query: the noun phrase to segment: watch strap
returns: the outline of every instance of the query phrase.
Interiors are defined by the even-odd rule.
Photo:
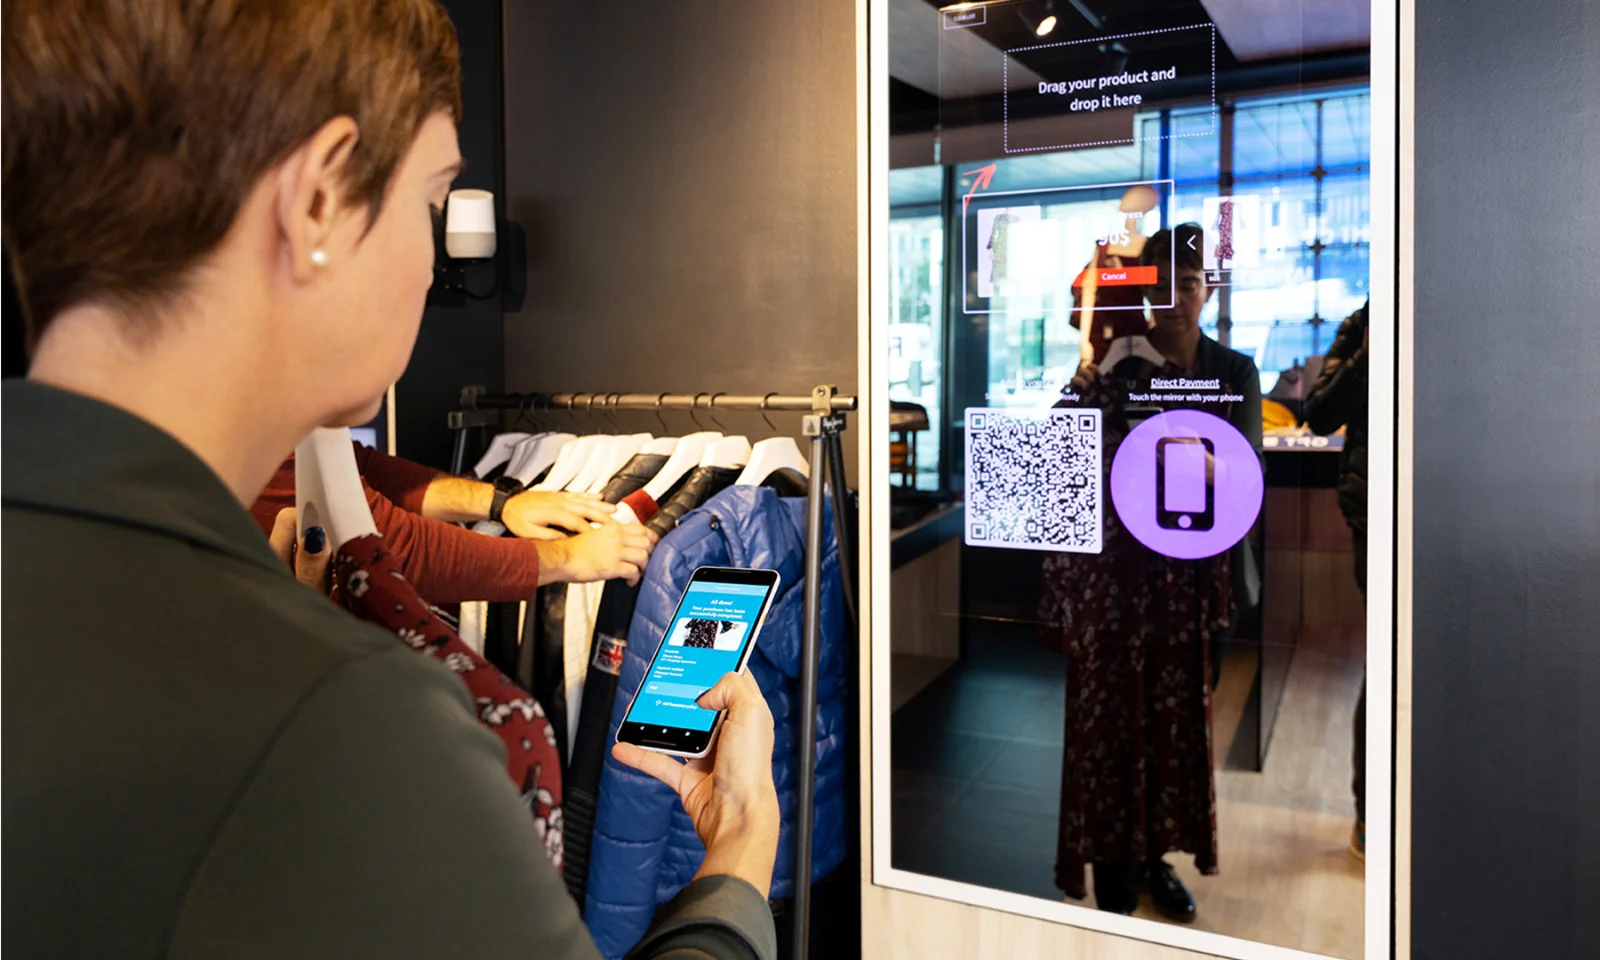
[[[523,484],[513,477],[502,476],[493,483],[494,490],[488,517],[490,521],[501,522],[504,506],[511,498],[524,490]]]

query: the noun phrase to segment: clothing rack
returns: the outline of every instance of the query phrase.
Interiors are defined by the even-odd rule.
[[[586,393],[487,393],[480,387],[466,387],[461,394],[461,409],[448,414],[448,426],[457,432],[451,470],[458,475],[464,470],[468,430],[498,425],[503,411],[547,414],[564,412],[607,415],[620,410],[658,412],[665,410],[752,412],[803,412],[802,433],[811,440],[808,498],[802,670],[801,674],[800,795],[794,833],[796,842],[793,958],[801,960],[808,958],[819,658],[820,654],[823,511],[825,488],[832,488],[833,513],[846,612],[852,636],[858,631],[853,530],[847,522],[846,489],[841,435],[846,426],[846,413],[858,409],[857,397],[840,395],[834,385],[816,385],[809,395],[742,395],[707,391],[694,394]]]

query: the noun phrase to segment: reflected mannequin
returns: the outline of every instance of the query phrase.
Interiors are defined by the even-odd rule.
[[[1148,239],[1140,229],[1145,216],[1158,207],[1161,195],[1154,187],[1140,183],[1124,192],[1119,209],[1125,215],[1123,234],[1102,238],[1104,242],[1097,244],[1093,258],[1084,268],[1087,273],[1085,284],[1076,290],[1070,324],[1084,333],[1080,336],[1081,354],[1085,361],[1101,362],[1112,341],[1122,337],[1143,334],[1146,328],[1143,291],[1137,286],[1099,286],[1095,281],[1099,269],[1113,269],[1139,262]]]
[[[1217,873],[1218,859],[1211,723],[1211,645],[1228,623],[1234,604],[1232,552],[1198,560],[1177,560],[1158,554],[1135,539],[1113,510],[1106,514],[1104,548],[1101,554],[1052,554],[1045,561],[1039,614],[1046,641],[1067,655],[1066,719],[1056,883],[1071,899],[1085,897],[1084,866],[1093,864],[1097,907],[1111,912],[1132,913],[1145,889],[1164,916],[1183,923],[1195,919],[1195,903],[1163,857],[1172,851],[1192,854],[1200,873]],[[1200,227],[1188,224],[1154,235],[1141,253],[1144,264],[1158,266],[1157,300],[1173,289],[1175,304],[1153,309],[1149,339],[1165,363],[1135,356],[1103,371],[1091,362],[1082,365],[1059,406],[1095,406],[1105,411],[1104,454],[1108,467],[1132,426],[1128,394],[1147,389],[1152,376],[1217,378],[1239,400],[1196,404],[1181,396],[1151,405],[1166,411],[1197,406],[1231,424],[1260,450],[1260,384],[1253,362],[1202,334],[1198,319],[1210,295],[1198,257]],[[1175,253],[1178,272],[1168,276]]]

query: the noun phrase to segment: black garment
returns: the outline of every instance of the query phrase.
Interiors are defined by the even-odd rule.
[[[673,530],[684,515],[703,504],[717,493],[731,485],[736,481],[743,469],[736,467],[711,467],[701,466],[690,472],[667,497],[660,505],[657,513],[645,525],[659,537],[664,537]]]
[[[1366,344],[1368,325],[1368,305],[1364,305],[1341,323],[1318,376],[1304,402],[1304,421],[1316,434],[1329,435],[1344,427],[1346,432],[1340,463],[1339,504],[1347,523],[1364,532],[1366,525],[1367,509],[1369,377]]]
[[[5,954],[20,957],[302,958],[307,959],[468,957],[598,958],[598,953],[558,879],[506,773],[503,746],[476,720],[465,688],[450,670],[295,583],[243,506],[194,453],[149,423],[98,401],[22,380],[0,386],[3,446],[3,663]],[[750,884],[725,876],[696,881],[675,901],[634,953],[644,958],[774,958],[775,934],[766,901]]]
[[[626,497],[644,488],[660,471],[669,458],[665,455],[647,454],[639,454],[632,457],[607,483],[602,490],[600,496],[607,503],[618,504]]]
[[[1362,596],[1366,598],[1367,478],[1369,386],[1367,349],[1369,303],[1342,321],[1317,380],[1305,399],[1305,422],[1317,434],[1328,435],[1344,426],[1346,433],[1340,464],[1339,506],[1353,534],[1354,571]],[[1353,721],[1352,786],[1358,820],[1365,820],[1366,681],[1364,677]]]
[[[565,765],[570,762],[567,752],[569,723],[576,723],[578,718],[568,718],[564,651],[567,584],[550,584],[539,589],[524,620],[522,636],[518,651],[516,678],[542,705],[556,737],[558,751]],[[605,502],[615,504],[646,486],[668,461],[666,455],[639,454],[632,457],[605,485],[600,495]]]
[[[1352,775],[1352,786],[1357,820],[1365,822],[1366,712],[1366,676],[1364,671],[1362,684],[1353,722]],[[1367,579],[1366,574],[1366,559],[1367,537],[1364,528],[1354,531],[1354,550],[1356,577],[1364,602],[1366,598]]]
[[[564,782],[564,876],[568,889],[581,910],[585,902],[590,852],[601,778],[617,684],[640,586],[613,579],[606,584],[597,616],[591,657],[572,755]],[[734,482],[742,470],[738,468],[700,467],[690,473],[646,525],[663,538],[685,515]]]

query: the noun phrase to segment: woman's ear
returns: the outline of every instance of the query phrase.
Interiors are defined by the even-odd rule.
[[[335,228],[351,216],[362,212],[348,192],[347,176],[350,157],[359,138],[359,127],[351,117],[341,116],[328,121],[281,165],[279,174],[278,219],[283,249],[292,275],[298,283],[310,283],[319,272],[334,264],[342,251],[331,249]]]

